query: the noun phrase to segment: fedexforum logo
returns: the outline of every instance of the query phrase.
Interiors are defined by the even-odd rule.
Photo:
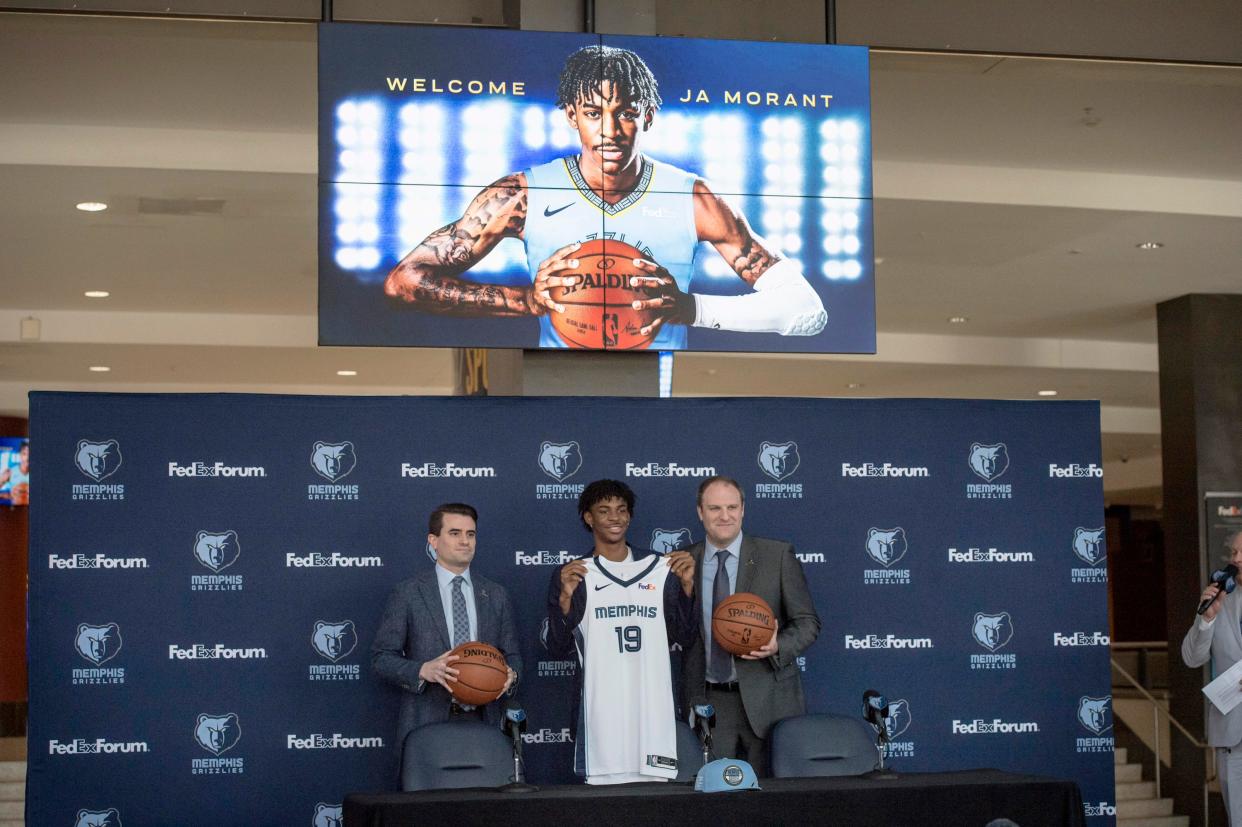
[[[311,664],[308,669],[308,681],[329,681],[360,680],[360,668],[358,664],[345,664],[337,662],[347,657],[354,651],[357,643],[356,629],[352,619],[332,622],[317,619],[312,628],[311,645],[317,654],[331,663],[327,664]]]
[[[90,685],[121,684],[125,683],[125,671],[123,667],[104,667],[103,665],[114,658],[122,649],[122,639],[119,625],[115,623],[96,625],[81,623],[78,627],[75,639],[75,649],[80,656],[92,664],[94,668],[74,668],[71,672],[71,685]]]
[[[911,581],[911,573],[909,568],[893,568],[905,555],[908,549],[907,537],[904,529],[900,526],[888,529],[869,528],[864,548],[869,558],[885,568],[879,569],[870,568],[863,571],[865,585],[908,585]]]
[[[1034,552],[1003,552],[994,547],[985,548],[971,547],[964,550],[960,550],[952,546],[948,550],[948,562],[953,563],[1022,563],[1035,562]]]
[[[573,484],[563,482],[578,472],[583,463],[583,456],[578,442],[574,441],[559,443],[545,441],[540,444],[537,463],[542,473],[557,481],[553,484],[536,484],[536,498],[556,500],[576,499],[582,492],[585,486],[581,484]]]
[[[1088,564],[1089,567],[1076,566],[1071,569],[1071,583],[1107,583],[1106,547],[1104,527],[1093,529],[1078,527],[1074,532],[1072,543],[1073,552],[1079,559]]]
[[[971,471],[984,480],[985,484],[971,483],[966,484],[966,495],[968,499],[1012,499],[1012,484],[997,484],[993,482],[1005,473],[1009,466],[1009,457],[1006,445],[1002,443],[988,445],[972,443],[967,460]]]
[[[1104,735],[1113,727],[1112,700],[1110,696],[1100,697],[1081,696],[1078,701],[1077,710],[1077,720],[1092,735],[1076,738],[1076,752],[1081,753],[1112,753],[1114,746],[1114,739],[1112,735]]]
[[[542,728],[536,732],[523,733],[521,736],[523,743],[530,744],[568,743],[572,741],[569,728],[561,728],[559,731],[548,728]]]
[[[93,740],[75,739],[63,742],[55,739],[48,741],[48,755],[88,755],[150,753],[148,742],[113,742],[103,738],[97,738]]]
[[[878,635],[873,634],[857,636],[847,633],[844,637],[844,645],[846,649],[859,649],[863,650],[880,649],[926,649],[935,648],[931,638],[901,638],[892,634]]]
[[[101,553],[87,555],[78,553],[67,557],[52,554],[48,556],[48,569],[68,569],[72,570],[81,569],[145,569],[149,567],[147,559],[136,557],[127,558],[109,557]]]
[[[1105,816],[1112,817],[1116,816],[1116,807],[1106,801],[1102,801],[1094,804],[1088,803],[1084,803],[1084,815],[1087,817],[1101,817]]]
[[[796,442],[774,443],[764,441],[760,444],[757,456],[757,462],[762,472],[776,482],[772,483],[757,483],[755,487],[755,499],[800,499],[804,496],[802,483],[789,483],[783,482],[794,474],[800,465],[800,456]]]
[[[648,462],[641,465],[626,461],[625,466],[625,476],[630,477],[642,477],[646,478],[665,477],[708,477],[717,475],[715,467],[707,466],[684,466],[674,462],[664,463]]]
[[[239,591],[243,589],[243,576],[239,574],[226,575],[218,573],[235,563],[240,555],[240,544],[237,532],[230,530],[221,532],[198,531],[192,553],[195,560],[214,573],[210,575],[191,575],[191,591]]]
[[[970,657],[971,669],[1016,669],[1016,654],[996,654],[997,650],[1002,648],[1012,639],[1013,627],[1010,615],[1006,612],[995,614],[980,613],[975,614],[972,629],[972,635],[975,641],[992,654],[981,655],[975,654]]]
[[[285,553],[285,563],[287,568],[372,568],[385,566],[381,556],[355,556],[343,555],[338,552],[327,554],[312,552],[305,555],[300,555],[293,553]]]
[[[175,461],[168,461],[168,477],[210,478],[262,478],[267,476],[265,468],[261,466],[235,466],[227,465],[221,461],[196,461],[186,464],[179,464]]]
[[[100,484],[106,479],[116,473],[122,463],[122,456],[118,441],[113,439],[102,441],[79,440],[75,455],[75,463],[78,470],[97,484],[72,484],[71,495],[73,500],[124,500],[125,493],[123,484]]]
[[[841,477],[887,478],[926,478],[931,476],[928,467],[899,466],[886,462],[877,464],[869,462],[854,464],[843,462],[841,466]]]
[[[1103,478],[1103,469],[1094,462],[1087,465],[1072,464],[1061,466],[1050,462],[1048,469],[1050,478]]]
[[[1021,734],[1038,733],[1040,730],[1037,722],[1007,722],[995,717],[990,721],[975,719],[971,721],[962,721],[955,718],[952,722],[952,733],[956,735],[999,734]]]
[[[123,827],[118,810],[111,808],[103,811],[95,811],[82,809],[77,812],[74,827]]]
[[[331,484],[307,484],[307,499],[313,501],[336,500],[359,500],[360,486],[356,484],[337,484],[353,471],[357,463],[356,453],[352,442],[329,443],[318,441],[313,444],[310,460],[312,469]]]
[[[915,757],[915,744],[913,740],[901,740],[901,736],[908,730],[913,720],[908,701],[904,699],[888,701],[889,715],[883,720],[889,741],[886,745],[886,756],[892,758],[904,758]]]
[[[334,749],[355,749],[384,748],[384,742],[382,737],[354,737],[344,736],[339,733],[334,733],[330,736],[317,733],[301,737],[295,734],[286,735],[287,749],[294,750]]]
[[[1058,632],[1053,633],[1053,645],[1060,647],[1099,646],[1110,646],[1110,636],[1099,631],[1090,633],[1076,632],[1065,634]]]
[[[240,720],[235,713],[213,714],[204,713],[197,716],[194,732],[194,738],[198,745],[216,757],[210,758],[195,758],[191,760],[191,770],[193,775],[224,774],[240,774],[244,772],[244,759],[240,757],[223,758],[219,756],[235,747],[241,736]]]
[[[657,528],[653,531],[650,542],[650,549],[660,553],[666,553],[688,547],[693,542],[690,530],[686,528],[671,530]]]
[[[533,566],[560,565],[576,559],[576,555],[567,550],[561,550],[554,552],[546,550],[539,550],[528,553],[519,549],[515,553],[515,566]]]
[[[457,478],[467,477],[474,478],[488,478],[497,476],[494,467],[474,466],[460,466],[450,461],[442,465],[428,461],[417,465],[406,462],[401,463],[400,475],[405,478],[428,479]]]
[[[238,660],[267,659],[267,654],[265,648],[259,647],[228,647],[220,643],[212,645],[197,643],[183,646],[173,643],[168,645],[168,659],[173,660]]]

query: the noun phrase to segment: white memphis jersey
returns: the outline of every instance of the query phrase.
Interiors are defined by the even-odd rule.
[[[528,188],[528,206],[523,235],[532,281],[540,264],[559,249],[574,242],[605,238],[629,243],[669,271],[683,292],[688,292],[697,242],[694,214],[693,185],[698,176],[645,156],[641,178],[632,192],[616,204],[608,204],[591,190],[579,170],[577,156],[568,156],[524,171]],[[684,349],[687,343],[685,325],[662,325],[650,349]],[[567,348],[546,315],[540,317],[540,348]]]
[[[586,777],[588,783],[601,784],[676,778],[677,770],[675,717],[664,606],[664,588],[670,570],[663,556],[653,555],[632,562],[614,563],[595,557],[587,562],[587,572],[580,587],[586,590],[586,611],[575,632],[583,677],[583,691],[575,753],[575,772]]]

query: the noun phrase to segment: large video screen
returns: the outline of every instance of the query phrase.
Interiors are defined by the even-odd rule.
[[[435,346],[867,353],[875,350],[874,272],[868,54],[860,47],[333,23],[320,26],[320,272],[319,339],[325,345]]]

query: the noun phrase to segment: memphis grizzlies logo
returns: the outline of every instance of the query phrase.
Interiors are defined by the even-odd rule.
[[[799,467],[800,459],[796,442],[776,443],[763,442],[760,447],[758,458],[758,465],[764,473],[778,482],[791,476]]]
[[[216,573],[233,564],[239,558],[240,550],[237,532],[231,530],[219,533],[203,531],[198,532],[194,548],[194,556],[204,566]]]
[[[974,616],[973,635],[975,640],[982,646],[992,652],[1005,646],[1011,638],[1013,633],[1013,628],[1010,616],[1007,612],[993,615],[978,613]]]
[[[330,482],[334,483],[348,475],[354,468],[356,464],[356,456],[353,444],[348,441],[334,444],[318,441],[314,443],[310,462],[315,471]]]
[[[683,528],[676,530],[668,530],[656,528],[651,535],[650,549],[660,553],[666,553],[686,548],[693,542],[689,529]]]
[[[233,713],[221,715],[199,714],[194,734],[195,739],[202,748],[217,756],[229,750],[237,744],[241,734],[238,716]]]
[[[332,805],[324,803],[318,803],[316,806],[313,819],[312,827],[342,827],[343,823],[342,805]]]
[[[973,443],[970,450],[969,461],[970,467],[974,473],[989,483],[1004,474],[1008,467],[1009,461],[1006,444],[1002,443],[991,445],[983,445],[979,443]]]
[[[541,469],[544,473],[560,482],[576,473],[580,469],[582,462],[582,456],[579,444],[575,441],[564,443],[553,443],[545,440],[541,445],[538,461]]]
[[[874,527],[869,529],[866,546],[867,554],[877,562],[887,568],[901,559],[907,551],[906,535],[903,528],[899,527],[891,529],[879,529]]]
[[[425,552],[432,562],[436,562],[439,558],[435,549],[432,545],[430,541],[427,541],[425,548]]]
[[[77,446],[76,457],[76,465],[81,472],[95,481],[99,482],[115,473],[123,462],[118,442],[114,439],[105,442],[92,442],[85,440],[80,440]]]
[[[357,640],[354,624],[350,619],[338,622],[328,622],[320,620],[315,622],[312,643],[314,649],[323,657],[335,663],[350,654],[355,648]]]
[[[119,626],[115,623],[98,626],[83,623],[79,625],[75,642],[75,648],[81,656],[95,665],[99,666],[115,657],[120,652],[122,641]]]
[[[74,827],[123,827],[118,811],[114,808],[103,811],[92,811],[83,809],[78,811]]]
[[[1081,559],[1090,565],[1094,566],[1104,561],[1106,556],[1104,536],[1105,528],[1089,529],[1078,527],[1074,531],[1073,547],[1074,553]]]
[[[1113,724],[1111,697],[1092,698],[1088,696],[1084,696],[1079,699],[1077,715],[1079,722],[1087,729],[1097,736],[1112,728]]]
[[[908,728],[912,719],[907,699],[889,701],[889,713],[884,722],[888,738],[892,740],[903,734]]]

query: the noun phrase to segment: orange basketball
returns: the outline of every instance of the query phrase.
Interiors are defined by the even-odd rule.
[[[450,652],[461,659],[449,663],[450,667],[458,670],[457,681],[449,681],[453,697],[460,703],[479,706],[492,702],[499,697],[508,678],[507,663],[502,653],[490,644],[473,641],[459,645]]]
[[[712,615],[712,635],[722,648],[734,655],[745,655],[767,644],[775,633],[776,623],[772,610],[763,599],[753,593],[735,593],[718,604]]]
[[[657,314],[652,310],[633,310],[632,301],[652,298],[660,294],[656,288],[635,288],[630,286],[630,277],[637,275],[649,275],[632,264],[635,258],[651,259],[635,247],[616,240],[598,239],[584,243],[574,256],[580,262],[577,268],[559,271],[564,276],[579,274],[584,278],[579,283],[568,287],[554,287],[548,291],[552,299],[565,307],[564,313],[550,313],[551,324],[564,341],[574,348],[629,350],[647,348],[655,336],[641,334],[640,329],[653,321]]]

